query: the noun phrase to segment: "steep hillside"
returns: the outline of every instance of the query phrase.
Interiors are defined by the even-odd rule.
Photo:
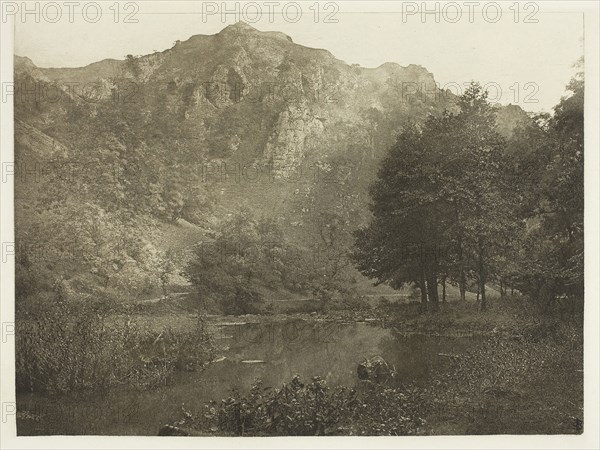
[[[368,220],[367,193],[379,163],[400,128],[409,121],[421,122],[425,117],[453,107],[453,94],[436,91],[434,76],[421,66],[387,63],[373,69],[347,65],[327,51],[300,46],[283,33],[261,32],[241,22],[210,36],[197,35],[162,52],[141,56],[128,55],[123,61],[104,60],[82,68],[38,68],[27,58],[15,58],[16,157],[22,167],[48,167],[35,182],[28,176],[17,177],[17,240],[55,248],[68,240],[85,255],[83,264],[64,264],[64,255],[45,267],[50,278],[55,275],[75,289],[74,277],[93,274],[86,286],[99,284],[119,290],[141,274],[154,279],[166,246],[158,224],[184,220],[198,227],[199,236],[207,229],[218,230],[221,222],[245,206],[257,217],[272,218],[283,231],[287,241],[304,248],[331,244],[332,223],[341,235],[340,245],[348,250],[351,231]],[[508,135],[525,113],[516,106],[509,111],[501,107],[502,132]],[[42,224],[55,220],[64,223],[58,234]],[[111,262],[94,254],[107,247],[111,248]],[[111,279],[120,279],[125,268],[132,272],[113,286]],[[115,239],[126,241],[116,249],[110,245]],[[24,268],[29,277],[37,277],[35,270]]]

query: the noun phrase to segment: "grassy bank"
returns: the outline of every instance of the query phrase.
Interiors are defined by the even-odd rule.
[[[183,415],[172,426],[163,428],[164,434],[253,436],[298,435],[435,435],[458,434],[580,434],[583,429],[583,382],[581,340],[575,331],[564,328],[557,336],[519,337],[508,340],[494,336],[460,354],[446,355],[451,362],[436,373],[426,387],[411,384],[379,383],[371,381],[359,381],[353,386],[328,386],[321,377],[304,381],[297,377],[279,387],[264,386],[260,380],[246,393],[235,392],[218,402],[212,402],[198,410],[183,409]]]
[[[448,362],[439,367],[426,387],[393,383],[379,385],[367,382],[343,386],[328,386],[319,378],[302,383],[299,379],[264,390],[260,382],[248,393],[236,393],[199,411],[188,411],[175,425],[190,434],[263,435],[326,435],[499,434],[577,434],[583,431],[583,353],[582,316],[571,309],[542,314],[524,298],[519,296],[493,297],[487,312],[480,311],[474,299],[439,304],[439,308],[424,309],[418,302],[390,302],[383,299],[374,305],[360,304],[352,308],[331,308],[324,314],[304,312],[266,316],[255,315],[233,318],[213,316],[211,321],[240,320],[246,323],[295,319],[338,322],[369,321],[400,334],[417,334],[458,337],[479,336],[483,338],[466,351],[442,355]]]
[[[214,357],[214,344],[201,315],[192,318],[185,328],[174,329],[168,325],[152,328],[143,318],[124,315],[116,316],[111,311],[92,304],[75,304],[60,301],[46,304],[37,314],[22,317],[17,321],[16,346],[16,383],[18,392],[41,392],[55,394],[77,391],[105,391],[113,387],[126,385],[141,389],[146,389],[169,383],[176,371],[202,370]]]
[[[232,435],[323,435],[543,433],[581,433],[583,392],[581,316],[541,315],[524,298],[494,298],[488,311],[480,312],[475,301],[441,303],[439,309],[424,310],[419,303],[375,301],[370,304],[333,305],[325,313],[305,312],[228,316],[215,314],[199,319],[198,310],[178,299],[167,299],[128,309],[93,310],[58,304],[18,323],[17,337],[17,381],[21,394],[18,421],[35,434],[53,434],[70,430],[45,422],[57,414],[36,411],[36,405],[68,404],[67,412],[76,416],[93,412],[103,416],[90,425],[96,434],[154,434],[167,422],[189,434]],[[399,377],[382,384],[358,381],[355,359],[381,351],[382,346],[405,358],[426,358],[428,363],[401,369],[402,374],[415,373],[411,380]],[[279,374],[266,385],[250,388],[253,378],[275,370]],[[246,340],[236,340],[232,324],[248,324]],[[322,353],[315,370],[307,370],[307,353]],[[285,331],[308,331],[295,341],[285,341]],[[243,363],[245,359],[264,359],[268,364],[251,366]],[[324,379],[335,380],[330,371],[348,374],[328,385]],[[126,399],[143,399],[131,412]],[[304,370],[304,379],[289,380],[296,370]],[[352,331],[360,321],[366,321],[359,336]],[[226,361],[210,365],[216,356],[226,356]],[[263,341],[254,341],[255,331],[262,331]],[[89,408],[92,397],[101,406]],[[286,327],[291,322],[305,324],[300,327]],[[105,420],[107,409],[115,420]],[[74,430],[88,429],[81,422]],[[238,391],[227,393],[236,384]],[[314,336],[328,337],[316,341]]]

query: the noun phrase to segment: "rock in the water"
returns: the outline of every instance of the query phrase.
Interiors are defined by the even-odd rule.
[[[357,368],[357,372],[359,380],[368,380],[369,378],[369,372],[367,368],[364,364],[359,364]]]
[[[386,383],[391,378],[396,377],[396,372],[395,368],[389,366],[383,358],[379,356],[376,356],[372,358],[364,361],[357,366],[357,374],[360,381],[369,381],[377,383]]]

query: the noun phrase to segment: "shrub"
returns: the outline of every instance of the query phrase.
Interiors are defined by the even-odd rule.
[[[423,407],[423,400],[417,389],[402,391],[367,382],[363,383],[356,389],[343,386],[329,388],[323,378],[315,377],[308,383],[303,383],[298,375],[279,389],[266,388],[259,379],[252,387],[248,396],[241,396],[235,392],[229,398],[206,405],[206,410],[196,415],[186,412],[186,418],[178,424],[215,433],[239,436],[246,435],[296,436],[333,435],[409,435],[421,433],[424,422],[418,415],[418,410]]]
[[[506,433],[515,434],[533,433],[540,434],[581,432],[571,423],[582,422],[583,385],[576,369],[583,368],[582,352],[572,351],[583,346],[577,333],[560,332],[562,342],[557,341],[554,328],[547,334],[547,326],[542,326],[520,336],[509,339],[498,336],[489,337],[479,345],[452,359],[447,370],[439,373],[433,383],[432,392],[436,392],[437,412],[442,420],[451,420],[457,416],[467,417],[470,423],[467,433],[486,434]]]
[[[212,337],[206,329],[204,318],[199,316],[195,329],[187,331],[176,331],[169,327],[160,332],[157,337],[153,332],[140,333],[135,343],[130,349],[129,356],[131,363],[130,369],[127,375],[129,383],[143,388],[169,384],[176,371],[195,371],[204,369],[215,357],[215,347]]]
[[[334,306],[338,309],[353,311],[363,311],[370,310],[371,306],[368,302],[367,298],[363,296],[358,295],[354,293],[348,293],[350,294],[343,295],[340,300],[335,301]]]
[[[121,323],[109,322],[106,306],[100,303],[74,304],[55,299],[40,307],[37,315],[28,314],[18,317],[16,328],[16,381],[18,390],[61,392],[80,390],[104,390],[114,385],[126,383],[139,387],[145,387],[167,383],[175,371],[203,367],[212,357],[214,346],[200,318],[196,330],[185,333],[175,333],[167,329],[160,333],[144,331],[131,320],[126,318]]]
[[[262,298],[258,292],[244,285],[240,285],[235,287],[230,293],[227,292],[219,298],[219,304],[223,313],[227,315],[236,315],[253,314],[259,312],[257,305],[262,302]]]
[[[392,305],[392,303],[388,298],[381,296],[380,295],[377,306],[380,309],[385,310],[389,309]]]

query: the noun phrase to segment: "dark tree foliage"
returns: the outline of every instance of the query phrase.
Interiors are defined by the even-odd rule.
[[[185,269],[185,275],[195,287],[202,301],[208,298],[216,301],[224,313],[233,315],[255,313],[262,300],[262,294],[273,287],[281,286],[293,292],[308,293],[322,286],[323,269],[311,252],[297,247],[286,238],[280,226],[272,219],[255,216],[249,208],[243,208],[223,221],[218,229],[210,239],[195,246],[192,257]]]
[[[529,227],[523,238],[523,245],[519,255],[515,281],[521,291],[527,294],[546,311],[560,300],[568,300],[572,306],[583,298],[584,276],[584,91],[583,73],[579,73],[570,83],[567,88],[572,94],[564,97],[555,108],[553,116],[537,122],[524,132],[525,136],[535,135],[533,155],[530,159],[531,171],[537,173],[536,185],[531,187],[530,209],[524,213]],[[525,139],[519,139],[518,144],[525,143]]]
[[[560,297],[583,296],[583,82],[579,76],[568,87],[574,94],[562,99],[553,116],[536,116],[515,131],[508,141],[498,134],[494,107],[487,101],[487,93],[475,82],[457,101],[457,111],[429,117],[421,127],[412,124],[405,127],[383,161],[376,180],[371,189],[372,222],[355,233],[356,242],[353,256],[359,270],[366,276],[395,287],[410,283],[420,287],[422,303],[431,302],[435,309],[438,301],[437,284],[449,280],[457,284],[463,301],[471,279],[475,280],[482,310],[487,309],[486,284],[497,283],[503,296],[508,287],[516,288],[548,307],[548,302]]]

